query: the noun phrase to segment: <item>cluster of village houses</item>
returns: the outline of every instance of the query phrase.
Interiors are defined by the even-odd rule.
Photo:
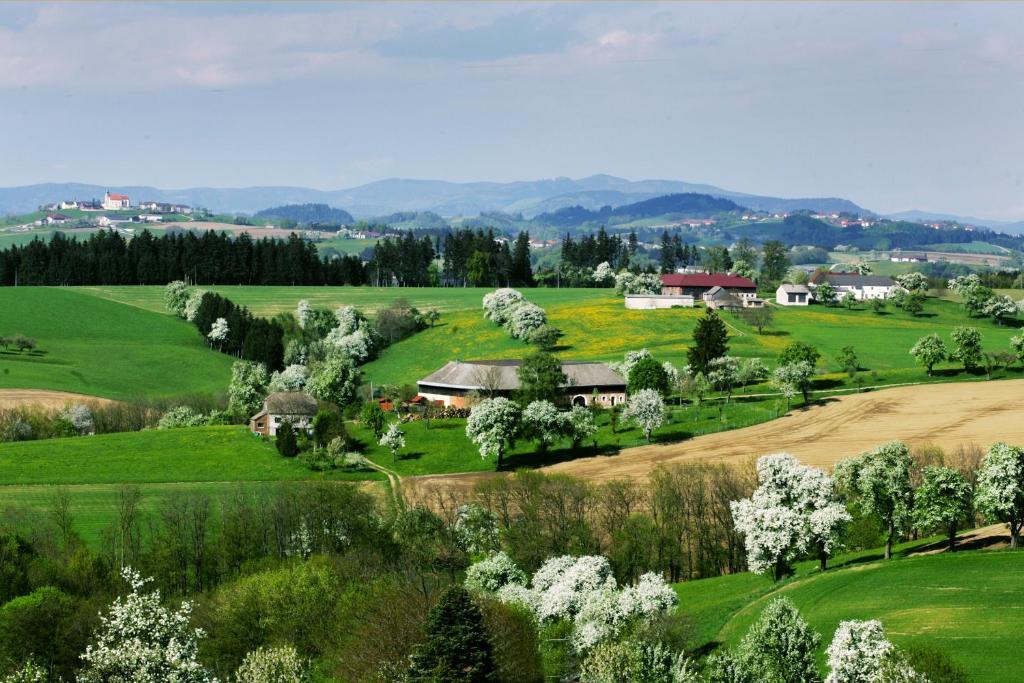
[[[87,212],[97,212],[110,211],[119,213],[108,215],[100,215],[93,221],[101,227],[111,227],[123,223],[157,223],[162,221],[166,215],[174,214],[181,215],[190,215],[194,212],[192,207],[185,205],[152,201],[140,202],[136,207],[141,213],[126,216],[123,212],[133,209],[130,197],[124,194],[108,192],[104,194],[102,201],[96,200],[81,201],[77,200],[67,200],[41,206],[40,210],[48,213],[36,223],[40,225],[57,226],[74,223],[82,219],[59,213],[59,211],[76,210]]]
[[[728,310],[763,307],[766,301],[758,296],[756,284],[748,278],[732,274],[674,273],[661,276],[662,288],[660,294],[634,294],[625,296],[625,306],[629,309],[657,309],[679,307],[693,307],[698,300],[703,302],[708,308]],[[850,292],[857,301],[888,298],[898,285],[888,277],[844,272],[829,272],[816,274],[807,285],[797,284],[781,284],[775,292],[775,303],[784,306],[806,306],[813,300],[816,287],[825,282],[831,284],[840,299]]]

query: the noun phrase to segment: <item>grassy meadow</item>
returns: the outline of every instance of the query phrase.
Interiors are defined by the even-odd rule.
[[[231,357],[210,350],[192,325],[169,315],[150,312],[104,300],[69,288],[0,288],[0,335],[24,334],[37,340],[38,348],[33,352],[0,351],[0,388],[26,388],[68,391],[116,399],[144,396],[154,397],[225,391],[230,375]]]
[[[349,473],[314,473],[298,460],[281,457],[272,445],[254,436],[243,426],[217,426],[136,432],[0,444],[0,513],[7,506],[46,512],[57,490],[68,492],[79,531],[90,542],[97,541],[100,531],[115,517],[119,492],[124,485],[137,486],[142,493],[144,513],[159,510],[160,501],[168,496],[195,493],[214,495],[229,493],[241,486],[267,486],[280,481],[315,479],[328,480],[377,480],[384,476],[372,471]]]
[[[820,348],[826,373],[834,373],[828,386],[849,384],[836,358],[843,346],[853,345],[859,357],[864,384],[924,381],[927,377],[908,352],[919,337],[935,332],[947,339],[951,330],[960,325],[974,325],[982,331],[986,350],[1007,350],[1009,337],[1017,333],[1014,326],[998,326],[989,319],[969,319],[961,306],[951,301],[928,299],[923,313],[916,317],[891,307],[879,315],[860,304],[850,311],[841,306],[775,307],[775,325],[761,335],[729,312],[722,315],[730,329],[730,353],[742,357],[760,357],[770,364],[790,341],[804,341]],[[215,286],[211,289],[247,306],[260,316],[293,310],[301,298],[316,306],[352,305],[371,313],[401,298],[422,309],[436,308],[443,314],[438,324],[385,350],[377,360],[363,367],[367,379],[377,384],[410,384],[453,359],[519,359],[530,349],[482,317],[481,301],[488,288],[266,287]],[[658,359],[684,365],[694,326],[704,310],[700,308],[647,311],[625,310],[621,299],[606,289],[525,289],[526,298],[546,309],[550,322],[565,332],[555,353],[564,359],[617,360],[627,351],[647,346]],[[163,310],[161,287],[85,287],[83,292],[153,311]],[[936,368],[951,375],[957,366],[945,363]]]
[[[880,619],[888,635],[897,645],[927,645],[944,651],[970,672],[974,681],[1002,681],[1015,679],[1018,667],[1015,648],[1017,629],[1024,628],[1024,614],[1019,607],[1024,599],[1024,554],[1008,551],[975,551],[906,557],[887,561],[864,562],[879,559],[877,554],[859,554],[836,559],[847,566],[822,573],[800,566],[796,577],[776,585],[766,577],[744,573],[677,584],[681,610],[691,616],[696,641],[707,647],[719,642],[734,647],[770,600],[783,595],[794,601],[810,624],[824,637],[818,660],[824,665],[824,651],[840,621],[852,619]],[[902,546],[902,555],[926,542],[919,541]]]

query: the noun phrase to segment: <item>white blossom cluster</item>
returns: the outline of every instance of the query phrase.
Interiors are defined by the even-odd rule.
[[[191,290],[183,307],[182,316],[190,322],[194,322],[203,299],[207,292],[206,290],[195,289]]]
[[[332,346],[356,363],[360,363],[368,359],[372,353],[374,345],[373,339],[365,329],[358,329],[350,333],[342,333],[343,328],[339,326],[332,329],[324,339],[325,344]]]
[[[634,423],[643,432],[646,439],[650,440],[652,433],[664,424],[668,415],[662,395],[655,389],[642,389],[629,396],[626,407],[622,414],[622,418],[626,421]]]
[[[211,326],[210,332],[206,335],[211,342],[222,343],[228,339],[229,331],[229,326],[227,320],[222,317],[218,317]]]
[[[159,590],[144,594],[142,590],[148,581],[130,568],[123,568],[122,575],[131,588],[129,595],[117,598],[110,608],[109,614],[101,616],[95,645],[90,645],[82,656],[84,666],[77,676],[78,683],[104,683],[108,681],[136,681],[142,683],[160,683],[168,680],[177,683],[202,683],[216,681],[198,661],[198,641],[205,636],[200,629],[190,629],[189,624],[191,605],[186,600],[177,611],[162,607]]]
[[[615,290],[618,295],[639,294],[659,294],[662,290],[662,284],[659,275],[644,273],[636,274],[623,270],[615,275]]]
[[[608,262],[605,261],[598,264],[595,268],[592,274],[592,280],[597,284],[601,286],[607,286],[614,281],[615,275],[613,270]]]
[[[77,403],[66,408],[61,414],[61,418],[65,420],[72,425],[79,434],[85,434],[92,433],[94,429],[94,425],[91,410],[87,404]]]
[[[276,647],[260,648],[247,654],[240,665],[235,674],[235,680],[239,683],[303,683],[309,680],[307,673],[308,666],[306,661],[300,657],[296,649],[290,645]]]
[[[393,458],[397,458],[397,452],[406,446],[404,434],[399,427],[398,422],[392,422],[382,436],[378,444],[385,447],[391,452]]]
[[[483,299],[484,317],[499,325],[504,325],[513,308],[525,301],[523,295],[517,290],[510,288],[500,288],[485,295]]]
[[[303,299],[298,302],[296,310],[296,318],[300,327],[305,328],[309,320],[311,309],[311,305],[307,300]]]
[[[503,397],[482,400],[472,408],[466,424],[466,436],[478,447],[481,457],[486,458],[503,454],[506,445],[516,434],[520,419],[520,409],[517,404]]]
[[[505,586],[512,584],[523,586],[527,583],[527,576],[511,559],[505,552],[494,552],[484,559],[471,565],[467,570],[464,585],[468,590],[482,592],[495,593]]]
[[[518,290],[507,288],[500,288],[488,294],[483,297],[484,317],[503,327],[514,338],[529,342],[535,331],[547,324],[546,314],[544,309],[526,300]]]
[[[851,519],[843,504],[838,501],[831,477],[821,470],[802,464],[789,454],[782,453],[758,458],[757,465],[759,486],[750,498],[730,503],[736,529],[744,538],[749,569],[757,573],[764,573],[792,560],[811,549],[817,549],[827,555],[831,553],[841,530]]]
[[[991,519],[1008,523],[1010,527],[1012,545],[1019,544],[1018,538],[1024,519],[1024,449],[1003,443],[997,443],[990,448],[982,462],[977,481],[976,501],[978,509]]]
[[[626,352],[623,362],[612,362],[608,363],[608,367],[614,372],[624,379],[628,379],[629,374],[635,365],[640,361],[652,357],[651,353],[645,348]]]
[[[335,328],[340,336],[345,336],[354,333],[361,327],[365,320],[361,313],[354,306],[344,306],[337,309],[334,314],[337,322],[337,327]]]
[[[164,304],[168,312],[180,317],[185,317],[185,306],[189,296],[189,286],[183,281],[177,280],[168,283],[165,287],[164,292]]]
[[[482,562],[474,565],[467,571],[467,587],[494,592],[501,601],[527,607],[540,622],[567,620],[573,623],[572,644],[580,653],[620,633],[623,626],[637,619],[647,619],[675,607],[677,596],[658,574],[649,573],[642,576],[636,585],[618,587],[607,558],[600,556],[561,556],[548,559],[535,573],[529,588],[525,584],[525,576],[503,553],[497,553]]]
[[[178,406],[166,412],[160,419],[158,423],[158,429],[173,429],[177,428],[201,426],[207,424],[207,417],[187,406]]]
[[[881,680],[882,664],[893,648],[892,644],[885,638],[884,629],[878,620],[860,621],[853,620],[840,623],[827,650],[829,672],[825,683],[874,683]]]
[[[282,370],[272,373],[268,387],[268,391],[273,392],[286,392],[301,391],[305,385],[309,375],[308,369],[303,364],[290,364]]]
[[[924,292],[928,287],[927,277],[923,273],[915,272],[911,272],[896,277],[895,279],[898,285],[909,292]]]
[[[453,528],[459,546],[467,552],[474,555],[492,552],[498,548],[499,540],[499,533],[496,515],[481,506],[474,503],[467,503],[458,508]]]
[[[316,527],[303,518],[296,529],[288,535],[286,544],[284,548],[285,556],[307,558],[316,553],[325,553],[330,552],[340,546],[346,546],[349,542],[346,527],[339,521],[335,521],[333,527],[331,521],[324,520],[320,525],[318,535]]]
[[[554,444],[562,435],[564,423],[562,415],[554,404],[546,400],[538,400],[529,403],[523,411],[522,418],[524,426],[537,440],[546,445]]]

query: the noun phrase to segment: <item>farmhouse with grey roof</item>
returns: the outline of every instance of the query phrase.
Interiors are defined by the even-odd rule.
[[[300,429],[308,432],[311,428],[311,422],[318,409],[318,403],[314,398],[303,392],[275,392],[266,397],[261,410],[250,418],[250,428],[252,432],[268,436],[276,436],[278,427],[285,421],[289,422],[296,430]]]
[[[474,396],[509,396],[519,388],[518,369],[522,362],[518,360],[487,360],[465,361],[456,360],[449,362],[417,383],[420,396],[429,401],[455,407],[466,407]],[[568,404],[584,406],[589,405],[596,393],[596,401],[605,406],[612,406],[626,401],[626,381],[603,363],[574,361],[563,361],[562,370],[568,379],[563,398]]]

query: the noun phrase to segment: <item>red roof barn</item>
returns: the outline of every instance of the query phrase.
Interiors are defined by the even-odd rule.
[[[662,289],[662,294],[671,295],[689,295],[699,298],[706,292],[715,287],[721,287],[731,293],[743,293],[756,294],[757,288],[756,284],[749,279],[738,275],[726,274],[667,274],[661,275]]]

